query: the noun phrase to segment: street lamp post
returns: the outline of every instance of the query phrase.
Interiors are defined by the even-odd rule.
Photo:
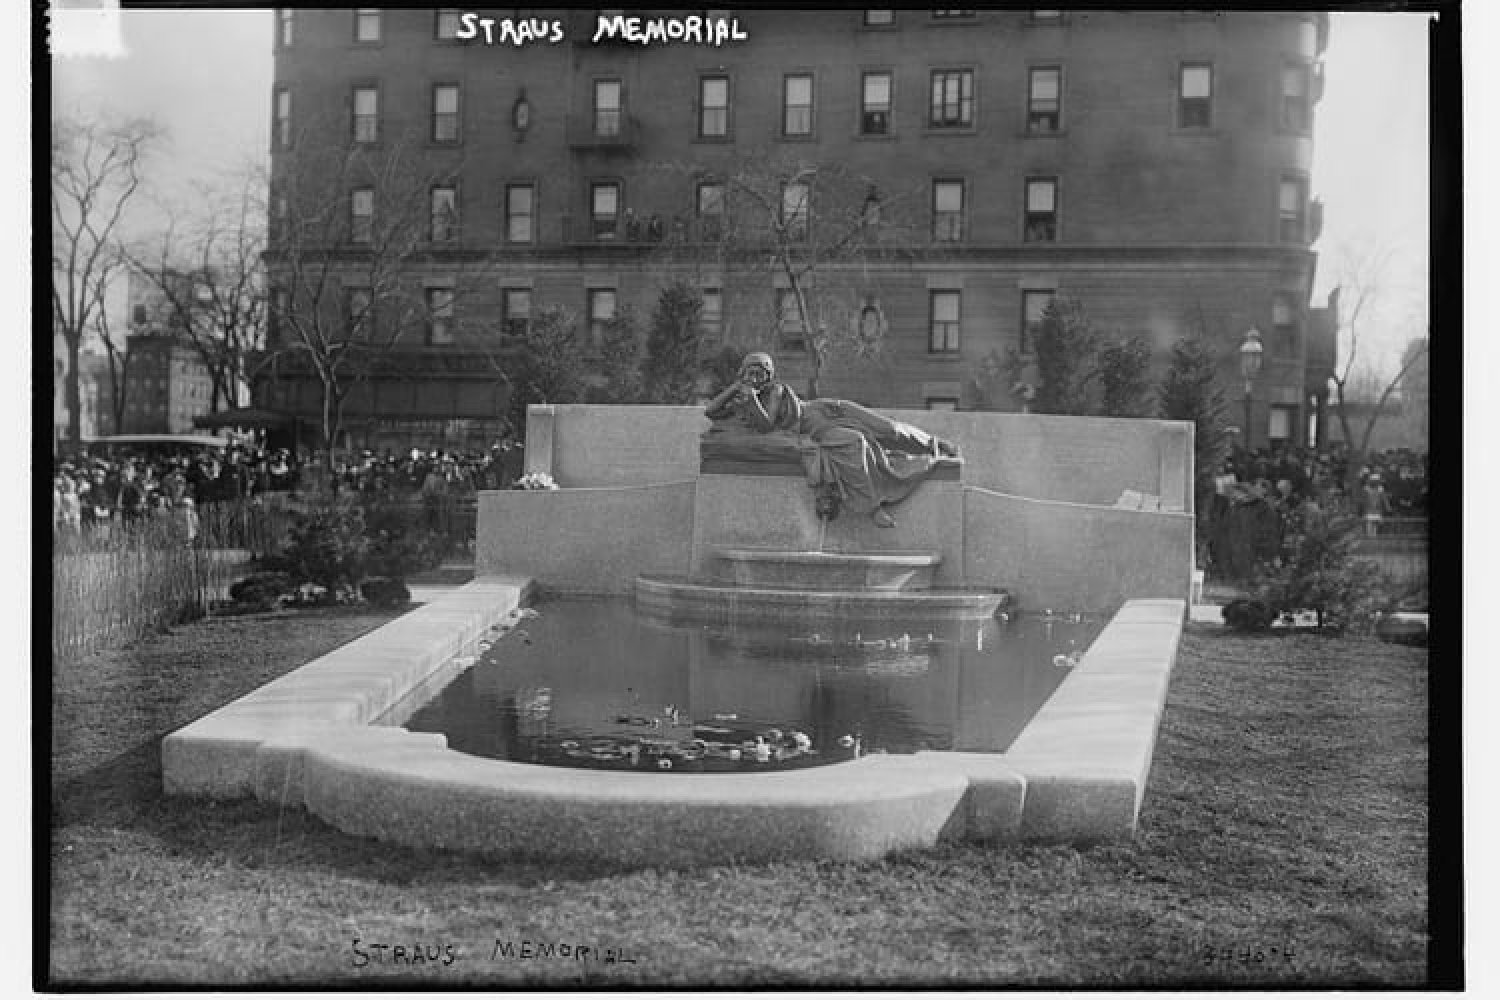
[[[1245,447],[1249,449],[1251,445],[1251,417],[1253,384],[1260,372],[1263,358],[1263,348],[1259,331],[1252,327],[1247,332],[1239,349],[1241,374],[1243,378],[1244,434]]]

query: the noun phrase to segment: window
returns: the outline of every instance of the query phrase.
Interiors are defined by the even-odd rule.
[[[894,24],[894,10],[865,10],[863,16],[863,25],[867,27],[886,27]]]
[[[1023,290],[1022,295],[1022,317],[1019,350],[1020,354],[1029,354],[1033,352],[1040,336],[1043,321],[1055,295],[1055,290]]]
[[[955,397],[947,396],[938,397],[934,396],[925,398],[925,403],[926,409],[936,411],[954,411],[958,409],[959,400]]]
[[[1178,125],[1182,128],[1209,128],[1212,123],[1212,99],[1213,79],[1212,66],[1207,64],[1183,64],[1180,68],[1178,110]]]
[[[597,351],[602,347],[608,325],[616,318],[617,294],[614,289],[589,289],[588,294],[588,333],[591,349]]]
[[[1308,64],[1285,64],[1282,69],[1280,123],[1283,129],[1305,135],[1311,131],[1310,72]]]
[[[450,84],[433,86],[433,109],[431,138],[433,142],[450,143],[457,142],[459,137],[459,86]]]
[[[432,187],[430,194],[430,238],[432,242],[446,242],[454,239],[458,220],[456,194],[456,188],[449,185]]]
[[[703,138],[720,138],[727,137],[729,133],[729,78],[724,76],[707,76],[700,78],[699,123],[699,136]]]
[[[613,240],[619,235],[620,199],[620,184],[616,182],[596,182],[591,184],[591,203],[592,237],[598,240]]]
[[[1057,22],[1061,20],[1062,14],[1062,10],[1033,10],[1030,12],[1032,21],[1045,22]]]
[[[776,290],[777,300],[778,332],[779,346],[784,349],[803,349],[805,345],[805,329],[794,291],[789,288],[781,288]]]
[[[611,79],[594,81],[594,135],[602,137],[613,137],[620,135],[622,112],[622,85],[620,80]]]
[[[1296,308],[1292,295],[1285,293],[1278,293],[1273,296],[1272,309],[1272,350],[1276,355],[1286,357],[1295,357],[1299,352],[1300,342]]]
[[[454,332],[453,325],[455,294],[451,287],[426,287],[425,294],[427,313],[427,345],[450,344],[454,342]]]
[[[369,287],[345,287],[344,292],[344,305],[345,333],[347,339],[356,339],[372,331],[372,295]]]
[[[1061,70],[1057,67],[1039,67],[1030,69],[1028,96],[1027,131],[1032,134],[1050,134],[1060,131],[1060,98]]]
[[[724,203],[725,189],[722,183],[715,181],[701,181],[697,186],[696,209],[700,240],[704,242],[716,242],[722,239],[724,230],[725,202]]]
[[[862,80],[862,97],[860,127],[860,133],[864,135],[886,135],[890,133],[890,126],[892,75],[889,71],[864,73]]]
[[[813,133],[813,76],[806,74],[795,74],[784,77],[783,104],[783,135],[792,137],[809,136]]]
[[[357,143],[374,143],[378,138],[379,90],[374,87],[359,87],[354,90],[352,104],[353,111],[352,128],[352,140]]]
[[[374,196],[374,188],[360,188],[352,191],[350,206],[350,242],[358,244],[369,244],[372,239]]]
[[[880,308],[875,302],[867,300],[861,310],[859,318],[858,334],[862,342],[866,344],[873,344],[881,335],[884,325],[883,317]]]
[[[439,8],[435,14],[435,38],[439,40],[456,40],[460,22],[460,10],[452,8]]]
[[[938,70],[931,73],[931,103],[929,125],[934,128],[967,128],[973,125],[973,73],[969,70]]]
[[[277,239],[286,239],[289,235],[290,211],[288,198],[285,194],[277,193],[271,197],[271,220],[272,238]]]
[[[502,291],[502,328],[505,335],[512,337],[524,337],[529,333],[531,314],[531,290],[523,288],[507,288]]]
[[[291,91],[285,87],[276,88],[274,96],[274,120],[273,137],[275,147],[283,150],[291,148],[292,139],[290,115],[291,111]]]
[[[1057,182],[1055,178],[1031,178],[1026,180],[1025,200],[1024,242],[1048,242],[1057,240],[1057,212],[1056,208]]]
[[[277,42],[279,47],[284,49],[292,46],[294,38],[295,14],[295,8],[279,8],[277,12]]]
[[[271,346],[278,345],[281,341],[282,325],[287,314],[288,300],[287,291],[283,288],[273,288],[270,293],[266,317],[267,337],[267,343]]]
[[[928,350],[933,353],[956,353],[959,349],[961,292],[956,290],[934,290],[929,292],[930,337]]]
[[[932,237],[935,242],[956,242],[963,239],[963,229],[965,202],[965,182],[959,179],[933,180],[932,195],[933,226]]]
[[[1283,404],[1271,404],[1268,411],[1268,439],[1275,441],[1289,440],[1292,435],[1292,427],[1296,425],[1296,418],[1297,407]]]
[[[975,10],[958,10],[941,9],[932,11],[932,17],[936,20],[947,20],[971,18],[975,16]]]
[[[789,182],[782,185],[781,224],[787,240],[800,242],[807,240],[809,227],[810,193],[808,185],[803,182]]]
[[[512,243],[530,243],[534,241],[534,186],[530,184],[507,184],[505,209],[506,219],[506,241]]]
[[[1278,239],[1282,242],[1301,242],[1305,239],[1306,197],[1306,179],[1295,176],[1282,176],[1279,186],[1279,196]]]
[[[723,306],[722,289],[715,287],[702,288],[701,297],[702,301],[699,324],[700,336],[706,340],[717,342],[723,337]]]
[[[354,21],[355,41],[361,43],[377,43],[381,41],[382,23],[382,11],[377,8],[360,8],[355,10]]]

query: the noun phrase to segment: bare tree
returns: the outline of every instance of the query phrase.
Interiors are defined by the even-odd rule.
[[[463,169],[460,157],[438,161],[409,135],[367,147],[302,141],[320,135],[341,135],[339,129],[311,129],[288,152],[271,188],[270,232],[267,257],[271,323],[278,329],[277,343],[269,345],[274,358],[303,366],[316,378],[321,394],[320,424],[330,470],[342,427],[344,405],[352,390],[375,375],[400,374],[404,365],[394,349],[418,340],[425,331],[442,330],[433,340],[458,342],[454,306],[473,285],[464,279],[490,266],[489,254],[464,245],[455,200],[448,199]],[[420,274],[441,274],[448,283],[434,291],[421,285]]]
[[[1427,358],[1427,340],[1424,336],[1406,351],[1394,375],[1388,375],[1368,357],[1371,331],[1378,321],[1384,293],[1388,291],[1389,275],[1393,254],[1388,248],[1374,245],[1361,249],[1343,248],[1338,287],[1335,297],[1345,350],[1342,365],[1336,367],[1331,378],[1334,384],[1334,409],[1343,439],[1350,449],[1346,487],[1352,489],[1357,483],[1357,477],[1383,409],[1411,370]],[[1356,434],[1352,405],[1356,400],[1373,403],[1360,430]]]
[[[263,181],[247,171],[231,189],[201,187],[190,216],[169,212],[169,224],[143,249],[131,254],[132,271],[149,281],[166,306],[170,328],[191,343],[204,363],[212,385],[211,411],[237,406],[247,375],[247,360],[263,347],[266,313],[264,266],[266,205],[262,195]]]
[[[51,147],[52,217],[52,301],[54,330],[62,336],[69,356],[66,388],[69,442],[76,447],[81,439],[80,347],[90,331],[96,328],[95,316],[102,310],[109,281],[120,270],[116,252],[123,218],[143,183],[143,162],[162,135],[153,122],[142,119],[107,122],[81,121],[66,118],[54,121]]]
[[[128,372],[129,360],[128,345],[124,338],[116,338],[105,301],[106,292],[116,274],[123,273],[128,265],[126,256],[117,249],[101,260],[101,280],[94,284],[95,301],[90,311],[90,328],[95,340],[104,348],[109,391],[110,421],[108,425],[111,433],[123,433],[125,429],[125,417],[128,401]]]
[[[914,233],[910,220],[917,191],[882,191],[874,181],[837,163],[809,162],[792,153],[762,153],[736,158],[730,170],[707,175],[698,167],[662,165],[657,169],[686,174],[719,186],[720,200],[711,214],[700,213],[694,228],[677,225],[664,235],[659,258],[678,273],[684,260],[697,269],[708,267],[753,289],[757,283],[776,290],[776,298],[764,296],[765,313],[752,308],[735,310],[741,320],[765,317],[759,328],[782,333],[783,343],[763,344],[764,335],[745,338],[742,345],[780,347],[800,340],[809,368],[809,394],[819,396],[824,368],[835,355],[848,354],[867,359],[880,355],[886,324],[880,311],[876,263],[911,253]]]

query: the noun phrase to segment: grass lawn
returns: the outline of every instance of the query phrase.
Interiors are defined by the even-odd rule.
[[[159,739],[175,728],[386,620],[383,614],[328,612],[211,620],[55,670],[50,886],[51,984],[265,984],[569,986],[946,985],[957,987],[1422,986],[1427,974],[1427,652],[1373,642],[1303,636],[1241,638],[1194,630],[1184,637],[1135,842],[1091,847],[956,845],[865,863],[801,863],[672,871],[581,866],[401,849],[346,836],[295,810],[165,799],[160,791]],[[594,961],[605,948],[630,961]]]

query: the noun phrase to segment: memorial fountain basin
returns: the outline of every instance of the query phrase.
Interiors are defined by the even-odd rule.
[[[781,549],[746,547],[720,547],[713,552],[727,570],[725,578],[740,587],[824,591],[856,590],[867,591],[925,591],[931,588],[934,573],[943,556],[936,551],[891,551],[859,553],[828,551],[789,551]]]

